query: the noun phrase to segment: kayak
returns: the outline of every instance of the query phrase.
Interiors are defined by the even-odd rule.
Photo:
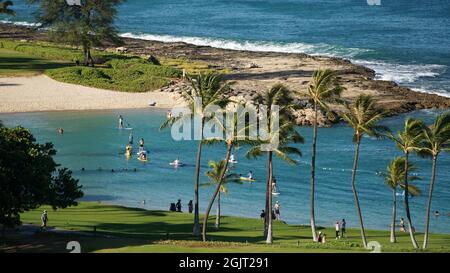
[[[256,180],[255,179],[251,179],[247,177],[240,177],[240,180],[245,181],[251,182],[255,182]]]

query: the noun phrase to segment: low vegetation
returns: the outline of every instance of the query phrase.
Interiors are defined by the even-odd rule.
[[[91,234],[95,227],[97,236],[65,235],[57,235],[49,232],[32,235],[11,237],[7,235],[6,242],[0,247],[0,251],[36,251],[67,252],[66,247],[67,242],[75,239],[80,241],[83,252],[370,252],[362,247],[358,229],[348,229],[347,237],[335,241],[333,228],[316,227],[323,233],[328,235],[327,242],[323,244],[311,242],[311,230],[309,226],[289,225],[276,220],[273,227],[276,231],[273,244],[269,245],[265,244],[262,221],[257,219],[223,216],[220,231],[214,228],[215,217],[211,216],[208,231],[211,240],[207,242],[200,242],[192,234],[192,214],[163,211],[147,211],[142,209],[121,207],[91,202],[81,202],[78,206],[55,211],[51,211],[50,207],[44,207],[24,213],[20,216],[24,224],[40,224],[40,215],[43,209],[47,209],[49,213],[49,226],[76,231],[85,231]],[[366,230],[369,240],[381,243],[381,252],[420,251],[411,248],[408,233],[399,234],[397,243],[389,243],[389,231]],[[426,251],[437,252],[450,252],[450,235],[431,234],[430,246]],[[28,246],[33,248],[19,249],[22,242]],[[48,240],[52,244],[45,244]]]
[[[74,47],[66,46],[44,42],[4,40],[0,42],[0,54],[5,58],[13,58],[9,64],[0,66],[0,74],[13,75],[22,74],[34,74],[43,72],[50,77],[58,81],[105,89],[129,92],[144,92],[158,89],[168,84],[172,79],[181,77],[181,71],[174,67],[166,65],[156,65],[140,57],[110,53],[102,51],[92,51],[97,67],[91,67],[76,65],[82,62],[84,57],[81,51]],[[17,66],[11,65],[18,62],[26,63],[26,66]],[[35,66],[33,62],[37,63]]]

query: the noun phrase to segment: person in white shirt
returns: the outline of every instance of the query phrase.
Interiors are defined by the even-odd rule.
[[[339,234],[340,230],[340,224],[338,220],[335,225],[336,236],[336,240],[340,238]]]

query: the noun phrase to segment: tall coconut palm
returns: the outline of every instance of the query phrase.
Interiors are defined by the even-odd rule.
[[[381,133],[387,131],[387,128],[378,124],[383,117],[383,113],[378,109],[374,100],[370,95],[360,95],[352,105],[346,105],[346,111],[342,114],[342,118],[353,128],[354,132],[353,137],[353,141],[355,144],[355,150],[354,161],[352,171],[352,189],[359,219],[362,239],[364,247],[367,247],[367,242],[361,210],[355,185],[356,175],[358,165],[360,146],[362,138],[365,134],[377,137],[381,135]]]
[[[436,167],[437,161],[439,154],[443,151],[450,151],[450,112],[446,112],[438,116],[432,125],[428,127],[424,128],[422,148],[421,153],[424,153],[432,157],[432,171],[429,189],[427,206],[426,209],[426,217],[424,239],[423,246],[424,250],[427,247],[428,239],[430,215],[431,206],[433,190],[436,178]]]
[[[334,72],[328,69],[326,70],[318,70],[314,72],[312,80],[310,82],[308,89],[308,96],[310,101],[313,105],[314,112],[313,127],[313,138],[312,147],[311,168],[310,193],[310,221],[312,232],[313,241],[317,241],[316,227],[315,222],[315,180],[316,150],[318,113],[319,109],[329,111],[328,102],[334,102],[339,100],[343,88],[339,85]]]
[[[294,143],[303,143],[304,139],[295,129],[294,119],[292,115],[293,105],[289,90],[281,84],[277,84],[270,89],[256,97],[255,102],[259,105],[263,105],[268,108],[267,115],[264,120],[265,124],[258,124],[267,128],[269,143],[279,142],[277,146],[270,149],[266,149],[267,143],[256,145],[247,152],[247,157],[252,158],[258,157],[267,153],[267,168],[268,170],[266,184],[266,203],[265,207],[266,215],[264,221],[264,235],[267,243],[273,243],[272,216],[272,192],[273,170],[273,155],[293,165],[298,163],[289,155],[295,155],[302,156],[300,151],[296,146],[289,146]],[[278,109],[278,120],[274,119],[273,112],[274,109]],[[279,124],[274,124],[278,121]]]
[[[416,152],[420,151],[421,143],[423,139],[423,133],[424,125],[422,121],[412,118],[408,118],[405,122],[404,127],[402,131],[397,132],[397,135],[393,135],[392,133],[387,134],[388,137],[394,141],[398,149],[402,151],[404,154],[405,159],[404,164],[405,179],[404,180],[405,190],[404,203],[408,224],[408,228],[412,244],[414,248],[418,248],[417,242],[415,238],[410,211],[409,204],[409,193],[408,174],[409,156],[411,152]]]
[[[183,91],[181,95],[190,111],[190,115],[173,116],[161,125],[160,129],[166,128],[183,119],[192,119],[197,127],[199,140],[197,152],[195,177],[194,178],[194,223],[193,232],[194,236],[200,236],[201,233],[199,219],[199,184],[200,168],[202,153],[202,148],[204,136],[204,130],[205,122],[211,118],[209,109],[215,107],[224,108],[229,102],[229,96],[230,86],[226,82],[225,84],[221,75],[213,73],[202,73],[192,77],[187,77],[192,88],[188,91]]]
[[[208,125],[215,127],[217,132],[220,132],[221,137],[213,136],[205,138],[204,142],[206,143],[213,144],[219,142],[225,142],[227,148],[223,168],[222,168],[216,188],[208,204],[203,222],[202,233],[203,241],[206,241],[206,234],[208,219],[212,206],[220,192],[222,186],[225,181],[226,173],[232,149],[236,145],[257,142],[257,139],[253,140],[249,139],[249,132],[254,128],[256,128],[256,124],[249,123],[245,124],[247,115],[244,106],[238,103],[230,106],[221,113],[216,112],[212,117]],[[245,123],[242,127],[240,122]],[[224,119],[223,114],[226,114]]]
[[[384,178],[385,183],[392,191],[393,200],[391,229],[390,238],[390,243],[396,243],[396,236],[395,232],[396,216],[397,190],[399,187],[405,191],[404,181],[405,173],[404,169],[405,159],[404,157],[397,157],[391,161],[386,170],[386,173],[381,174]],[[411,195],[416,196],[420,194],[420,190],[416,186],[409,184],[408,190]],[[418,169],[412,164],[408,164],[408,174]],[[407,179],[410,181],[421,179],[417,176],[414,176],[410,175]]]
[[[204,174],[209,178],[209,181],[204,183],[200,184],[200,186],[209,186],[220,185],[219,187],[220,189],[217,196],[217,208],[215,224],[215,228],[218,229],[220,228],[221,206],[221,194],[228,194],[228,190],[227,185],[232,183],[237,184],[244,184],[241,180],[239,175],[235,173],[226,173],[222,180],[222,170],[224,170],[226,163],[225,159],[218,162],[212,160],[207,164],[211,169]]]
[[[0,0],[0,14],[2,14],[15,15],[15,11],[9,8],[11,6],[13,6],[13,2],[11,1],[4,1]]]

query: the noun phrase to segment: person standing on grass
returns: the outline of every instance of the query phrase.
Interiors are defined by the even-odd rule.
[[[181,201],[179,198],[178,201],[176,204],[176,208],[177,212],[183,212],[181,210],[182,208]]]
[[[399,225],[400,227],[400,231],[402,232],[406,232],[405,227],[404,218],[401,218],[400,221]]]
[[[340,224],[338,220],[335,225],[336,239],[337,241],[340,237],[339,235],[340,229]]]
[[[193,202],[191,199],[188,204],[188,209],[189,213],[192,213],[193,211]]]
[[[346,223],[345,219],[342,219],[341,226],[341,237],[344,237],[346,232]]]
[[[276,201],[275,205],[274,206],[275,213],[276,219],[277,220],[281,220],[280,213],[280,206],[279,201]]]
[[[47,225],[48,219],[47,211],[45,210],[44,210],[41,216],[42,225],[41,226],[42,229],[46,229]]]

